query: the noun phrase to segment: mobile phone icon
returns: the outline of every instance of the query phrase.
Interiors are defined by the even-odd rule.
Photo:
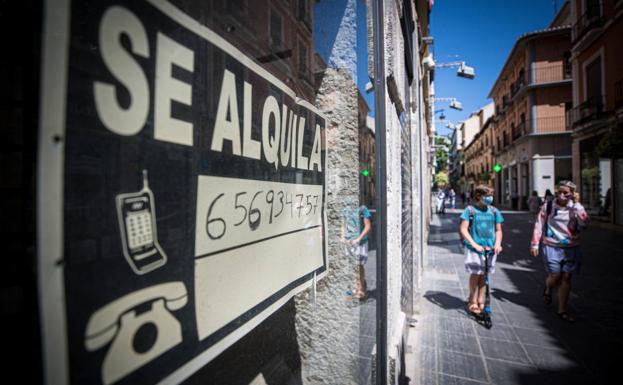
[[[140,191],[132,193],[123,193],[116,196],[116,204],[124,256],[135,273],[141,275],[149,272],[164,265],[167,260],[166,255],[158,243],[157,236],[154,196],[148,184],[147,170],[143,170],[143,187]]]

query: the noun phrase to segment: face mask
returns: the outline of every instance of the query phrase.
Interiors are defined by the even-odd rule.
[[[491,205],[493,202],[493,196],[485,196],[482,201],[486,205]]]

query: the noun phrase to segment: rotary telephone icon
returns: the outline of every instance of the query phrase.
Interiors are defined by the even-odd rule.
[[[102,365],[102,383],[107,384],[114,383],[182,342],[181,324],[170,312],[181,309],[187,302],[187,292],[183,282],[169,282],[148,287],[126,295],[97,310],[90,318],[85,333],[85,346],[88,351],[98,350],[111,343]],[[140,329],[149,324],[157,328],[156,338],[149,350],[142,352],[137,352],[134,346],[135,338]],[[138,314],[135,308],[140,305],[144,307],[146,303],[151,303],[151,309]]]

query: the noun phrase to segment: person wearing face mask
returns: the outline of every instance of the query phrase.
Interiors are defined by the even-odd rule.
[[[497,256],[502,250],[502,228],[503,218],[499,210],[492,206],[494,190],[487,185],[478,185],[474,191],[476,204],[467,206],[460,217],[460,234],[465,246],[465,271],[470,274],[469,285],[468,311],[476,315],[481,314],[484,308],[485,293],[484,258],[485,246],[495,251],[489,262],[489,273],[493,274],[495,270],[495,263]]]
[[[534,226],[533,234],[531,242],[531,254],[536,258],[539,254],[539,247],[542,243],[542,252],[546,270],[548,274],[542,296],[546,306],[552,303],[552,289],[558,288],[558,314],[564,321],[573,322],[574,318],[567,312],[567,305],[571,288],[571,279],[573,274],[579,271],[581,255],[580,244],[580,232],[587,227],[589,218],[584,208],[579,202],[580,197],[576,190],[576,185],[570,181],[565,180],[558,183],[556,198],[542,206]]]

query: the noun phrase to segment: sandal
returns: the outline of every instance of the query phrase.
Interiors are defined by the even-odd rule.
[[[477,303],[468,303],[467,308],[468,312],[475,315],[479,315],[481,314],[481,310]]]
[[[565,321],[571,323],[575,322],[575,320],[568,312],[565,311],[557,313],[558,316]]]
[[[552,302],[552,297],[551,292],[549,293],[547,293],[547,289],[546,287],[543,291],[542,295],[544,303],[547,305],[550,305]]]

